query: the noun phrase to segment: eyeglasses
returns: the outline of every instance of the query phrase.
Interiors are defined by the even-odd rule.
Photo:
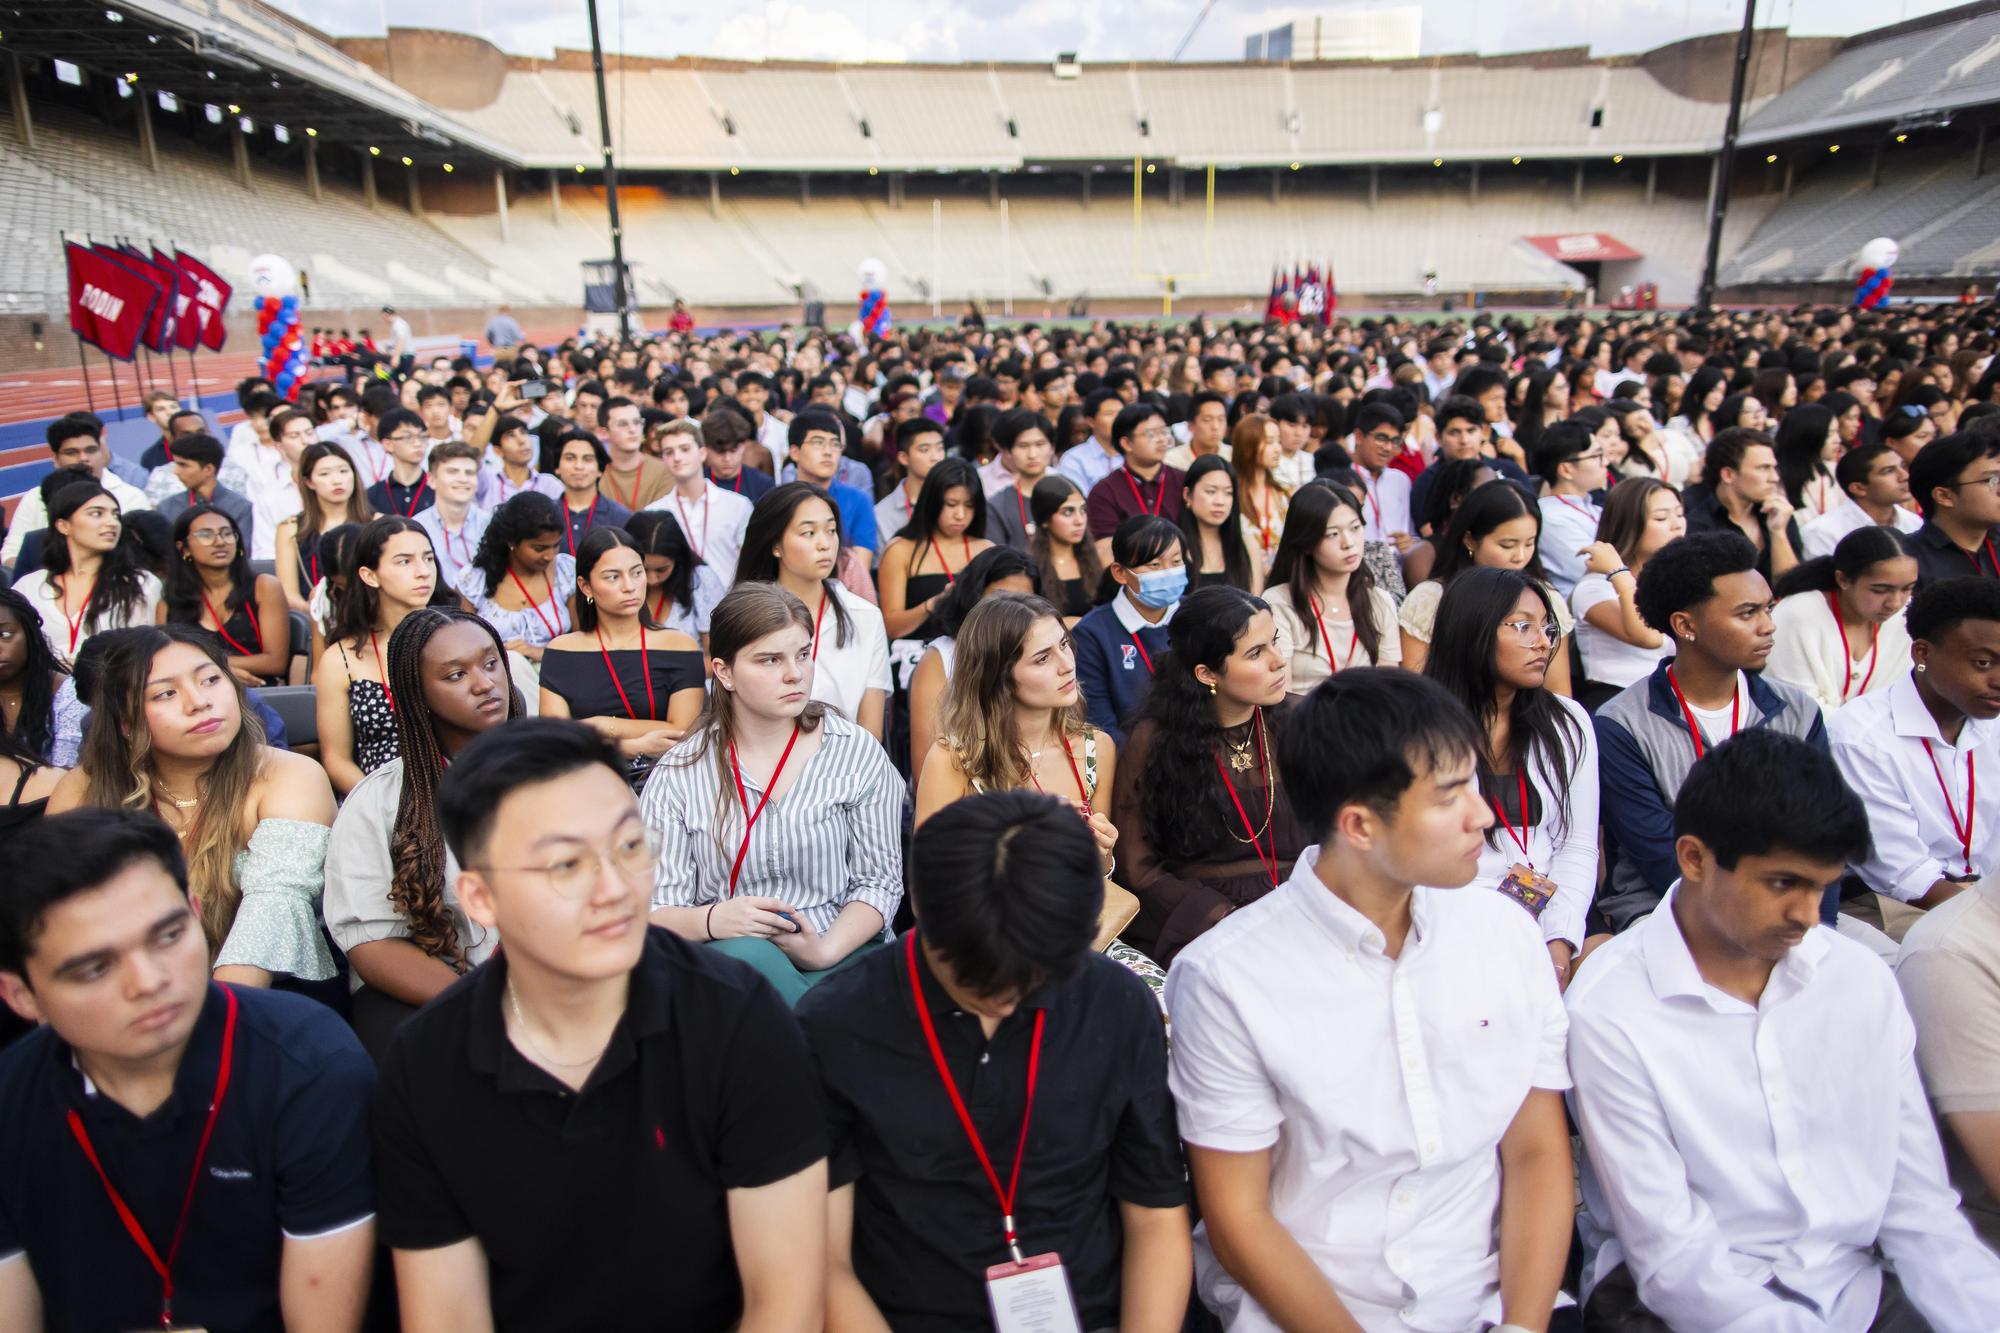
[[[1949,484],[1954,489],[1977,486],[1986,488],[1993,493],[2000,494],[2000,472],[1977,478]]]
[[[404,430],[385,437],[383,443],[396,443],[414,441],[424,437],[422,432],[409,430]]]
[[[1169,437],[1170,433],[1168,429],[1162,426],[1140,429],[1133,432],[1134,437],[1151,441],[1155,441]]]
[[[226,545],[235,544],[237,540],[236,533],[231,529],[221,529],[217,528],[188,532],[188,540],[205,545]]]
[[[1604,450],[1600,449],[1595,451],[1577,455],[1569,461],[1575,463],[1591,463],[1604,461],[1607,456]]]
[[[1539,642],[1546,642],[1552,645],[1562,638],[1562,630],[1559,624],[1553,621],[1535,622],[1524,618],[1501,622],[1500,628],[1512,633],[1522,646],[1533,646]]]
[[[541,866],[510,867],[491,865],[474,867],[489,872],[540,874],[559,896],[573,900],[583,897],[598,883],[607,864],[630,886],[649,885],[654,878],[661,849],[658,837],[651,829],[624,835],[611,849],[584,849]]]

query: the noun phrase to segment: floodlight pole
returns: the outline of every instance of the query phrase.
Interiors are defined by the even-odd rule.
[[[1731,96],[1721,152],[1715,163],[1704,265],[1696,303],[1698,307],[1708,307],[1712,302],[1716,285],[1722,230],[1728,207],[1731,171],[1739,132],[1746,79],[1754,30],[1756,0],[1746,0],[1743,21],[1738,37],[1733,68]]]
[[[618,311],[621,338],[629,340],[633,335],[630,295],[627,287],[617,189],[617,179],[609,120],[603,54],[600,37],[596,0],[587,0],[592,52],[602,149],[602,167],[611,235],[614,272],[614,290]]]

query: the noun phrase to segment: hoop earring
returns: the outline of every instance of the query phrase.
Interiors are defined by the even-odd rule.
[[[1922,663],[1914,664],[1913,671],[1918,674],[1922,674],[1926,669],[1925,664]]]

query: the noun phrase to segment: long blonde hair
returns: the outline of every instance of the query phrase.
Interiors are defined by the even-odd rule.
[[[197,814],[182,837],[188,864],[190,890],[211,949],[219,949],[233,922],[241,897],[234,873],[234,858],[242,848],[242,815],[263,762],[264,730],[212,634],[182,625],[133,627],[96,636],[108,642],[91,698],[92,714],[80,752],[79,765],[87,777],[87,804],[157,813],[162,791],[153,769],[151,735],[145,719],[145,694],[155,658],[168,648],[180,643],[202,650],[233,688],[240,720],[236,736],[197,781]]]
[[[813,616],[798,598],[775,583],[747,582],[736,584],[715,607],[711,615],[708,656],[733,664],[739,654],[755,641],[794,625],[811,635],[814,630]],[[718,790],[712,830],[718,848],[728,857],[722,831],[737,793],[729,759],[736,735],[735,693],[713,681],[702,710],[689,729],[686,740],[667,755],[662,762],[689,767],[707,755],[718,771]],[[829,710],[822,701],[809,700],[797,721],[802,733],[817,730]]]
[[[972,786],[981,791],[1010,790],[1032,784],[1031,759],[1016,732],[1013,668],[1019,661],[1029,632],[1045,618],[1061,623],[1059,611],[1042,597],[1016,592],[991,593],[970,611],[955,637],[952,670],[940,710],[940,733]],[[1077,702],[1056,711],[1054,721],[1064,738],[1083,739],[1091,733],[1080,692]]]

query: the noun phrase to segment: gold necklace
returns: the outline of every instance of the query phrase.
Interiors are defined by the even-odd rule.
[[[1252,747],[1255,736],[1253,727],[1240,744],[1225,735],[1224,740],[1230,752],[1230,767],[1234,772],[1247,772],[1256,764],[1252,756]]]
[[[573,1062],[561,1061],[548,1056],[540,1047],[531,1034],[510,982],[506,988],[506,996],[514,1017],[517,1030],[529,1047],[531,1056],[540,1063],[566,1069],[577,1069],[593,1064],[602,1058],[603,1049],[593,1056]]]

